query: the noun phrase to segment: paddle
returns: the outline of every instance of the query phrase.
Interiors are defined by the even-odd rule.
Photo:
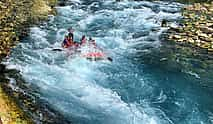
[[[107,61],[108,59],[111,63],[113,60],[111,57],[107,57]]]
[[[56,48],[52,49],[52,51],[63,51],[63,49],[59,48]]]

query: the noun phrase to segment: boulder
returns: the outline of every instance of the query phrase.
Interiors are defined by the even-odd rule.
[[[200,37],[201,40],[204,41],[209,42],[213,42],[213,38]]]
[[[167,20],[165,19],[163,19],[161,23],[161,27],[166,27],[167,25]]]
[[[0,65],[0,73],[3,73],[5,70],[6,69],[5,65],[1,64]]]
[[[176,40],[179,42],[183,42],[187,41],[187,38],[183,38]]]
[[[190,39],[189,37],[188,42],[194,44],[195,42],[191,37]]]
[[[180,39],[182,37],[179,35],[172,35],[172,39]]]
[[[202,26],[201,25],[200,30],[205,33],[212,34],[213,32],[213,28],[205,27],[206,26]]]
[[[198,36],[201,37],[208,38],[208,35],[204,33],[198,33]]]

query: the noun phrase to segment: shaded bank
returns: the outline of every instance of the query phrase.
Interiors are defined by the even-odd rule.
[[[24,124],[32,123],[31,121],[26,118],[26,117],[17,106],[13,103],[11,103],[11,98],[6,95],[2,90],[2,88],[0,88],[0,111],[1,109],[0,116],[1,118],[0,123],[5,124],[17,123]]]
[[[11,69],[6,69],[4,72],[4,76],[0,76],[0,80],[4,82],[0,82],[2,94],[0,96],[0,104],[1,106],[1,99],[3,103],[8,102],[8,106],[12,106],[13,107],[2,106],[4,113],[8,113],[7,116],[2,115],[2,118],[6,118],[6,120],[11,119],[11,122],[15,123],[17,120],[23,122],[27,124],[37,123],[50,124],[62,124],[60,123],[66,124],[70,124],[71,122],[67,120],[64,116],[60,114],[60,112],[55,111],[52,106],[48,104],[48,102],[40,97],[37,93],[41,92],[40,91],[40,88],[32,84],[25,82],[21,75],[20,76],[19,71]],[[29,94],[25,92],[34,92]],[[8,124],[3,120],[4,124]],[[16,102],[11,102],[14,101]],[[29,121],[27,120],[30,119]]]
[[[2,0],[4,1],[0,1],[0,62],[5,57],[9,55],[10,51],[10,49],[16,45],[19,41],[19,39],[27,35],[29,27],[33,25],[33,24],[37,24],[43,20],[45,20],[48,18],[48,14],[54,14],[55,12],[53,8],[56,4],[58,0],[31,0],[33,1],[25,0]],[[6,78],[5,73],[6,70],[4,65],[0,65],[0,74],[1,72],[0,81],[1,86],[0,89],[0,111],[1,109],[0,117],[3,124],[18,123],[24,124],[31,123],[33,122],[27,118],[33,118],[25,115],[20,108],[19,109],[20,105],[17,100],[14,103],[14,97],[18,95],[16,94],[12,94],[15,96],[10,96],[9,89],[6,88],[6,83],[9,87],[10,84],[8,79]]]

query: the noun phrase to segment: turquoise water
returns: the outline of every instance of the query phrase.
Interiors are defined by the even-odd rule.
[[[40,88],[39,97],[46,101],[58,111],[68,118],[75,124],[209,124],[213,123],[213,101],[212,97],[213,91],[212,87],[213,80],[209,78],[189,70],[184,70],[183,66],[175,65],[178,63],[159,63],[165,60],[164,56],[170,56],[161,53],[163,42],[160,37],[163,31],[167,31],[167,28],[161,28],[160,23],[162,19],[166,19],[172,22],[171,25],[175,25],[175,21],[181,18],[180,9],[183,5],[178,3],[170,2],[149,2],[143,1],[139,2],[129,1],[116,2],[109,0],[89,0],[76,0],[63,7],[57,7],[58,16],[49,16],[49,21],[40,26],[31,28],[30,36],[26,38],[14,49],[10,58],[7,62],[9,68],[15,68],[19,70],[24,79]],[[77,55],[73,56],[69,56],[69,51],[57,52],[52,50],[52,48],[59,48],[67,29],[71,26],[75,29],[75,40],[78,41],[82,35],[92,36],[97,42],[98,46],[105,50],[108,56],[113,57],[113,62],[103,61],[89,61]]]

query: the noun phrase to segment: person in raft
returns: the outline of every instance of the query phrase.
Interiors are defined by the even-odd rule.
[[[86,36],[84,35],[83,35],[80,42],[80,45],[85,45],[87,42]]]
[[[68,35],[74,42],[74,36],[73,32],[74,34],[74,29],[72,27],[68,29],[68,33],[69,31]]]
[[[72,45],[72,41],[71,37],[70,37],[67,35],[66,35],[63,41],[62,46],[63,48],[67,48],[71,46]]]
[[[90,37],[89,40],[89,44],[95,47],[97,47],[95,40]]]
[[[78,44],[74,43],[74,36],[73,32],[74,34],[74,29],[72,29],[72,27],[68,29],[68,35],[66,35],[62,44],[63,49],[64,48],[67,48],[71,46],[75,46],[74,45],[76,46]]]

